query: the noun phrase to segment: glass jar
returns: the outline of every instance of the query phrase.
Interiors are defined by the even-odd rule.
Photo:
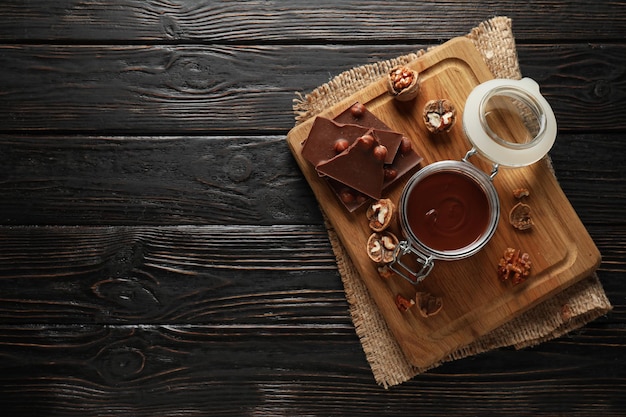
[[[413,284],[419,283],[431,272],[435,260],[453,261],[470,257],[482,249],[495,233],[500,215],[500,204],[497,192],[492,182],[500,166],[519,167],[530,165],[546,155],[554,143],[557,129],[553,111],[540,92],[538,84],[529,78],[519,80],[495,79],[479,85],[468,96],[463,114],[463,128],[472,147],[461,161],[448,160],[435,162],[422,168],[407,181],[399,201],[399,217],[404,239],[395,249],[391,269]],[[473,165],[468,158],[477,153],[493,163],[491,173],[487,174]],[[405,256],[414,255],[416,263],[406,263]]]

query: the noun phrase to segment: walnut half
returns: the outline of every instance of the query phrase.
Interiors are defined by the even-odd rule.
[[[395,210],[395,204],[389,199],[380,199],[372,204],[366,211],[366,215],[369,221],[369,226],[373,231],[380,232],[386,229],[390,224],[394,216]]]
[[[397,237],[393,234],[389,232],[384,232],[380,233],[376,232],[371,234],[367,242],[367,253],[370,259],[378,264],[386,264],[393,261],[393,253],[399,242]]]
[[[432,133],[436,133],[449,132],[454,125],[456,120],[456,110],[452,102],[446,99],[441,99],[437,100],[431,100],[425,104],[423,115],[423,119],[427,129]]]

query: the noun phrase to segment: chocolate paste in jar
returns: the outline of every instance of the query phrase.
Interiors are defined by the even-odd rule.
[[[470,245],[482,236],[488,227],[490,215],[488,198],[485,192],[473,179],[462,173],[454,171],[439,171],[426,176],[415,185],[408,197],[407,204],[407,217],[408,225],[419,241],[426,246],[438,251],[456,250]]]

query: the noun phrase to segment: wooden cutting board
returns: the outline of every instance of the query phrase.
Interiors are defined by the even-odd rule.
[[[374,264],[366,254],[366,242],[371,232],[365,215],[366,205],[351,213],[345,209],[323,179],[319,178],[313,166],[301,157],[302,143],[307,137],[313,122],[312,118],[288,132],[287,140],[293,154],[323,209],[330,220],[376,304],[409,361],[416,366],[427,367],[513,318],[533,306],[588,275],[598,267],[601,259],[599,252],[553,175],[546,159],[524,168],[501,168],[493,181],[501,202],[501,216],[495,235],[479,253],[467,259],[455,261],[437,261],[430,275],[416,286],[397,276],[385,280],[380,277]],[[402,133],[412,140],[414,148],[424,159],[421,166],[442,160],[460,160],[471,147],[464,134],[461,121],[466,98],[475,86],[493,78],[478,52],[467,38],[455,38],[406,65],[419,72],[421,77],[420,95],[412,102],[400,103],[386,93],[385,78],[374,83],[320,114],[331,119],[358,101],[394,130]],[[456,124],[450,133],[440,136],[429,135],[420,118],[427,100],[447,98],[455,104],[458,112]],[[507,247],[517,248],[529,254],[532,262],[532,270],[528,281],[515,286],[499,280],[496,273],[498,261]],[[403,313],[394,305],[396,293],[413,299],[417,289],[443,298],[443,310],[435,316],[423,318],[414,307]],[[532,207],[533,229],[525,231],[517,231],[508,223],[508,213],[518,201],[512,195],[513,189],[526,187],[531,193],[524,201]],[[387,191],[385,196],[397,203],[410,172]],[[476,156],[470,161],[486,172],[490,172],[491,164]],[[399,238],[403,236],[396,223],[391,229]]]

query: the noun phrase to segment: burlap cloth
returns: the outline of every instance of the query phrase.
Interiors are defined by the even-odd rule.
[[[354,325],[376,382],[386,388],[406,381],[418,374],[438,366],[444,362],[459,359],[494,349],[510,346],[520,349],[560,336],[589,322],[610,311],[612,307],[595,273],[573,285],[514,319],[453,353],[442,361],[425,368],[416,368],[408,362],[374,302],[330,223],[326,220],[326,225],[344,287]],[[294,104],[297,124],[323,111],[383,76],[394,66],[412,61],[426,52],[420,51],[386,61],[366,65],[348,70],[306,95],[297,94]],[[466,36],[472,40],[495,77],[517,79],[521,78],[511,20],[506,17],[496,17],[479,25]]]

